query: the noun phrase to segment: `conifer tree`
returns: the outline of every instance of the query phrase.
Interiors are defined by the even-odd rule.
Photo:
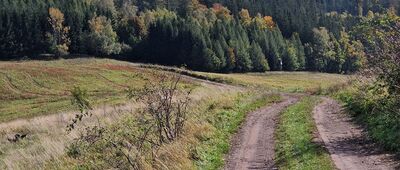
[[[260,72],[264,72],[269,70],[270,69],[267,61],[265,56],[262,51],[261,47],[255,42],[253,41],[251,45],[250,54],[253,66],[253,71]]]

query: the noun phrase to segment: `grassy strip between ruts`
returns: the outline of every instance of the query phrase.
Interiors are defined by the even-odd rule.
[[[312,112],[314,107],[320,100],[316,97],[304,97],[300,102],[290,107],[281,114],[280,121],[276,133],[277,140],[276,143],[276,158],[279,169],[302,169],[306,170],[311,169],[327,170],[334,169],[333,164],[330,159],[329,153],[319,145],[313,141],[313,133],[316,129],[316,127],[312,117]]]
[[[258,97],[251,97],[246,95],[239,97],[235,102],[233,107],[228,107],[216,108],[211,110],[211,115],[214,115],[211,121],[211,125],[215,127],[215,132],[208,139],[201,142],[195,149],[195,158],[197,157],[196,165],[198,169],[220,169],[224,164],[224,157],[228,152],[230,148],[230,140],[233,134],[236,133],[242,123],[245,119],[247,113],[253,111],[262,107],[267,106],[273,103],[281,101],[281,96],[277,94],[265,94]],[[245,98],[248,100],[243,101],[243,98]]]

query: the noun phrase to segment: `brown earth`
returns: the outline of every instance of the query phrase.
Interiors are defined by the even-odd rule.
[[[342,113],[343,108],[337,101],[324,97],[322,103],[315,107],[314,112],[314,116],[319,134],[325,146],[329,152],[334,163],[338,169],[345,170],[381,170],[400,169],[399,165],[394,159],[392,155],[382,152],[379,147],[370,141],[361,127],[353,123],[351,117],[347,114]]]
[[[279,113],[283,111],[287,107],[299,101],[299,97],[291,95],[283,95],[284,99],[283,101],[261,109],[257,111],[249,113],[242,127],[233,139],[230,153],[228,154],[226,164],[224,169],[229,170],[256,169],[275,169],[274,156],[275,143],[274,134],[277,123]]]

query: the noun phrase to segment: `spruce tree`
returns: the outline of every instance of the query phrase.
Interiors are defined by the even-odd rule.
[[[253,41],[251,45],[250,52],[250,54],[253,66],[253,71],[260,72],[264,72],[269,70],[270,69],[267,61],[265,56],[262,51],[261,47],[255,42]]]

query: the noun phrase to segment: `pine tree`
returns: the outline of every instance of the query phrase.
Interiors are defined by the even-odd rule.
[[[295,47],[292,46],[294,45],[289,44],[285,55],[283,55],[282,60],[283,65],[282,65],[284,70],[290,71],[294,71],[298,69],[299,65],[297,61],[297,55],[296,57],[297,52]]]
[[[253,66],[253,71],[260,72],[264,72],[269,70],[270,69],[267,61],[265,56],[262,51],[261,47],[255,42],[253,41],[251,45],[250,52],[250,54]]]
[[[292,36],[291,40],[291,44],[293,45],[296,50],[296,53],[298,66],[297,70],[304,70],[305,68],[306,63],[305,54],[305,50],[303,45],[300,39],[300,37],[298,33],[294,33]]]

